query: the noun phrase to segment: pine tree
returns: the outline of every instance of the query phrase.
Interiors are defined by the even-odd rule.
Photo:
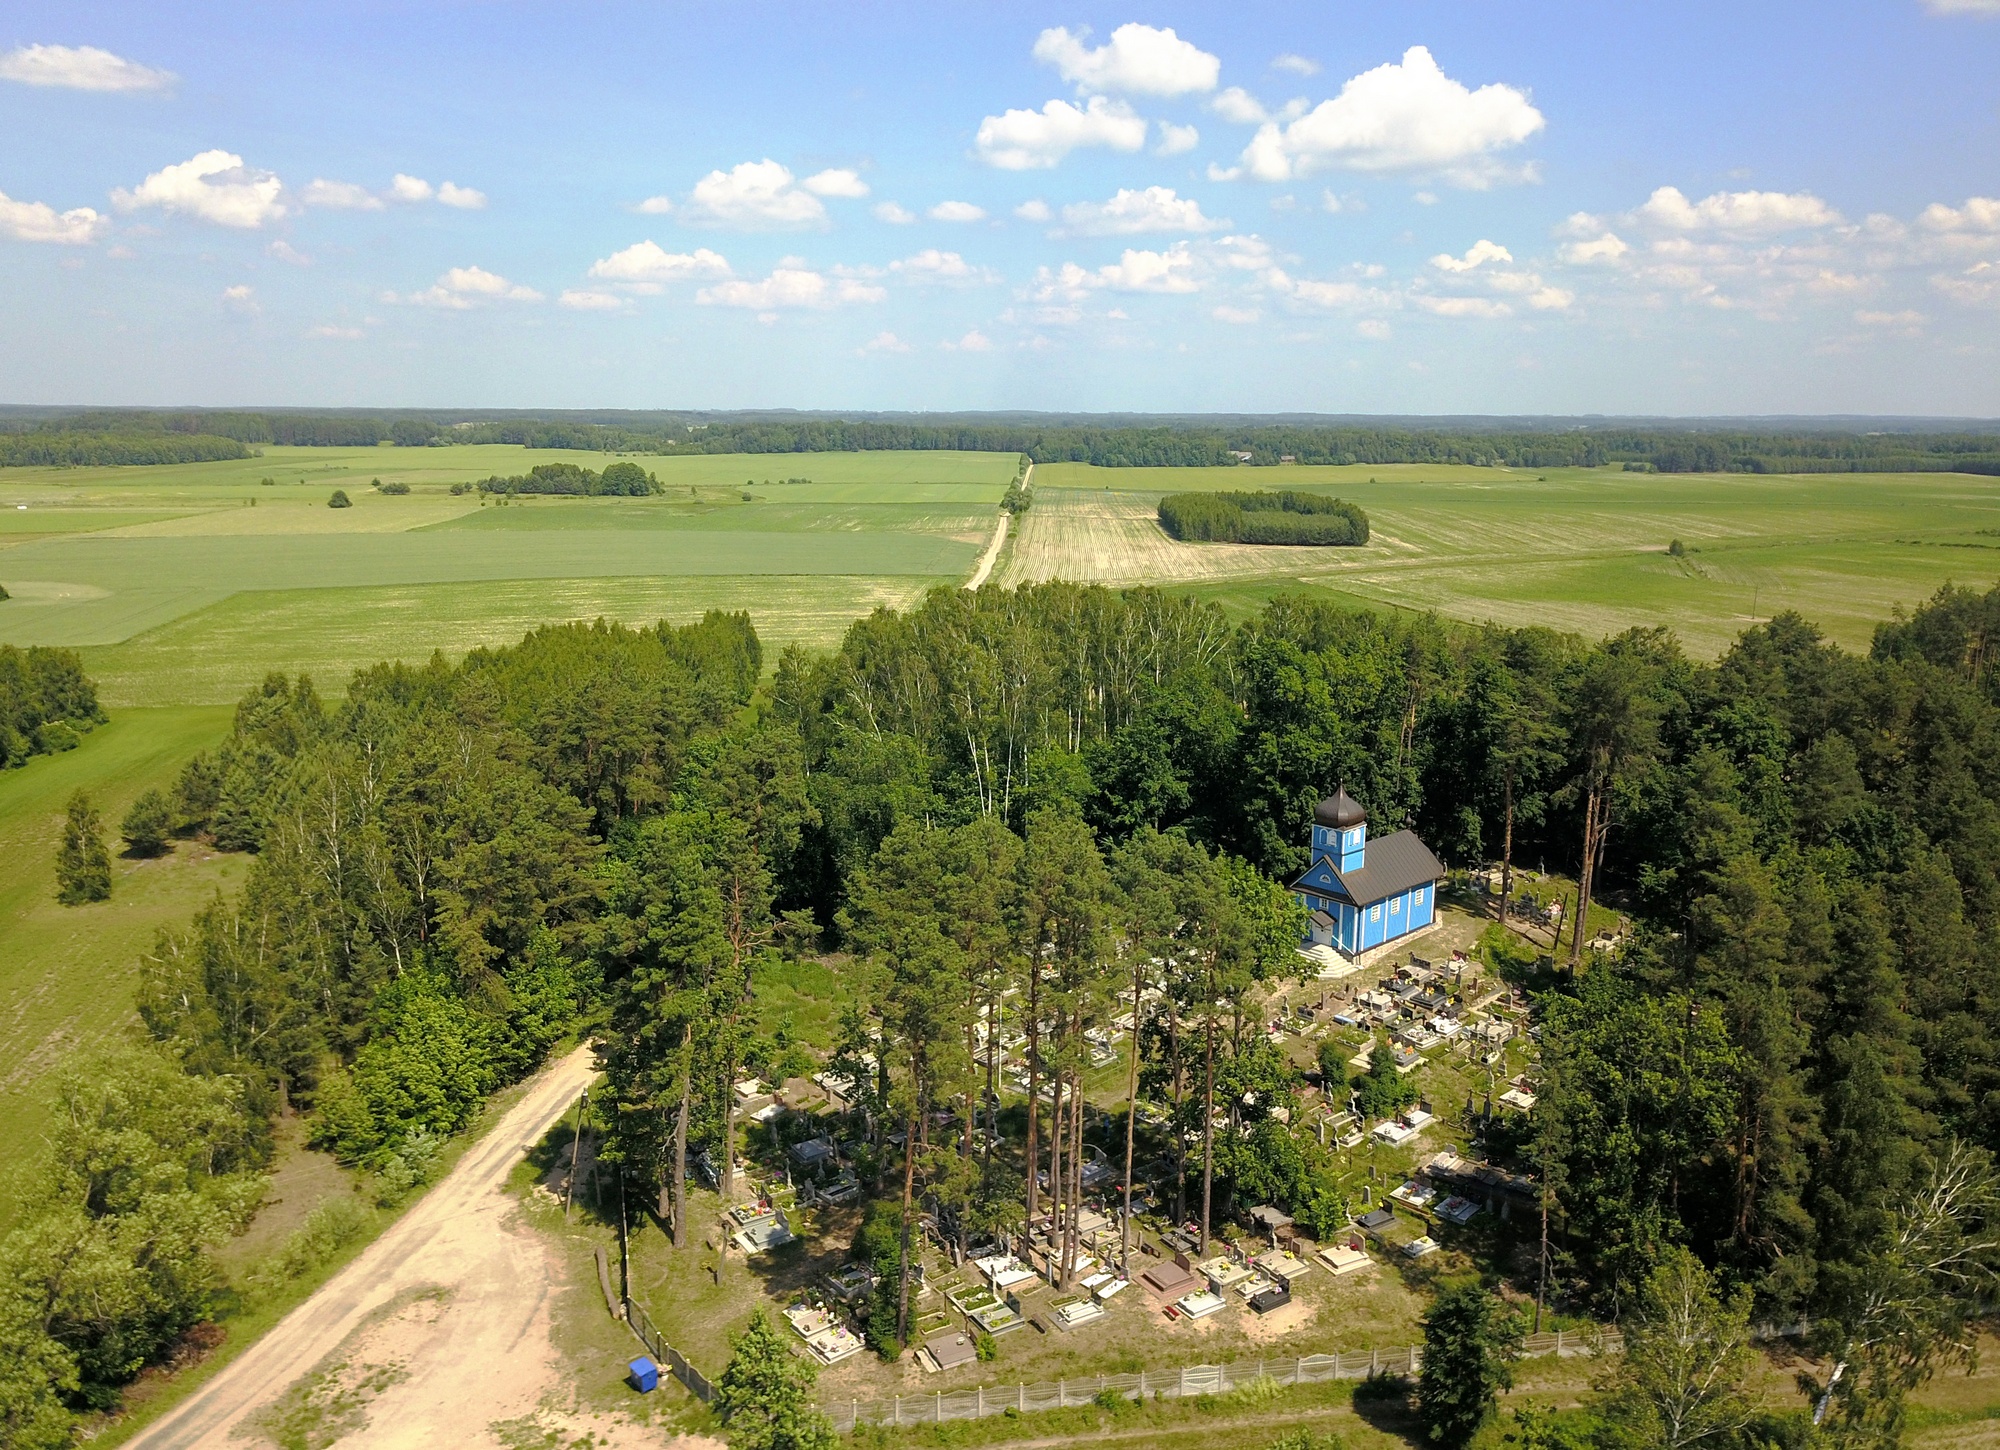
[[[102,822],[88,795],[79,789],[70,799],[62,841],[58,850],[56,864],[59,902],[73,906],[109,899],[112,887],[110,857],[104,839]]]
[[[169,847],[172,824],[172,813],[165,794],[157,789],[149,789],[137,798],[121,823],[121,833],[132,855],[144,857],[156,857],[165,853]]]
[[[1500,1391],[1512,1385],[1512,1361],[1519,1355],[1524,1334],[1520,1319],[1480,1286],[1473,1284],[1440,1292],[1423,1322],[1424,1342],[1417,1403],[1430,1440],[1453,1450],[1468,1443],[1483,1423]]]
[[[832,1424],[811,1400],[817,1367],[792,1353],[760,1306],[742,1331],[732,1337],[732,1356],[717,1386],[714,1410],[728,1428],[730,1444],[738,1450],[830,1450],[838,1442]]]

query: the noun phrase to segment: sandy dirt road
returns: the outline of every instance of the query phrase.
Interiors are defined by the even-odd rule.
[[[536,1413],[545,1394],[556,1388],[556,1354],[549,1337],[551,1300],[562,1288],[556,1257],[518,1217],[505,1181],[524,1153],[569,1109],[595,1074],[589,1049],[581,1047],[534,1078],[523,1097],[439,1184],[355,1260],[180,1407],[129,1443],[133,1450],[223,1450],[256,1414],[317,1369],[334,1379],[372,1362],[378,1386],[364,1418],[336,1441],[341,1447],[498,1446],[489,1424]]]
[[[975,571],[963,588],[969,591],[978,589],[987,581],[1006,538],[1011,515],[1003,511],[999,516],[993,537],[977,564]]]

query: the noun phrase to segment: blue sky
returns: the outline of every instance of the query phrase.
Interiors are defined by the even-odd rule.
[[[1452,3],[1153,5],[49,4],[25,0],[0,22],[0,400],[92,403],[1558,413],[1888,413],[2000,416],[2000,0],[1866,0],[1655,5]]]

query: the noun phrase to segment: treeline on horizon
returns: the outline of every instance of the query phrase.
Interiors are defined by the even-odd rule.
[[[1361,507],[1338,499],[1286,490],[1263,492],[1180,493],[1162,497],[1156,511],[1162,527],[1173,537],[1185,541],[1291,545],[1361,545],[1369,541],[1369,521]]]
[[[352,447],[501,443],[533,448],[676,454],[950,450],[1023,454],[1036,463],[1077,462],[1106,467],[1175,467],[1412,464],[1539,468],[1631,464],[1669,473],[1712,472],[1785,473],[1949,471],[2000,476],[2000,435],[1992,433],[1712,430],[1616,426],[1558,431],[1463,430],[1381,426],[1231,425],[1097,426],[817,419],[680,421],[610,424],[552,419],[450,420],[444,417],[248,412],[120,412],[83,413],[0,435],[0,466],[175,462],[246,456],[253,445]]]
[[[304,1111],[313,1140],[393,1186],[417,1183],[486,1095],[580,1032],[595,1035],[611,1084],[605,1157],[672,1230],[686,1228],[682,1164],[706,1152],[727,1181],[742,1077],[786,1078],[818,1060],[761,1001],[782,959],[828,948],[843,1008],[828,1062],[874,1110],[862,1166],[877,1194],[856,1247],[901,1272],[915,1212],[967,1233],[1016,1228],[1050,1194],[1074,1217],[1087,1047],[1153,973],[1162,1006],[1141,1037],[1140,1091],[1165,1111],[1149,1157],[1179,1218],[1271,1201],[1322,1235],[1346,1222],[1338,1165],[1309,1128],[1301,1075],[1258,1028],[1256,990],[1291,969],[1299,917],[1283,886],[1304,864],[1312,804],[1343,781],[1380,832],[1411,825],[1452,865],[1511,857],[1572,874],[1632,915],[1636,935],[1609,960],[1570,939],[1551,969],[1496,933],[1490,963],[1532,993],[1543,1057],[1536,1112],[1487,1129],[1486,1151],[1548,1187],[1552,1253],[1540,1284],[1532,1214],[1492,1226],[1500,1271],[1563,1312],[1614,1317],[1676,1245],[1690,1249],[1773,1320],[1808,1315],[1863,1389],[1904,1328],[1877,1322],[1883,1274],[1940,1163],[1986,1184],[2000,1139],[2000,650],[2000,593],[1948,589],[1850,654],[1790,613],[1751,628],[1715,663],[1692,659],[1661,629],[1603,639],[1361,612],[1297,594],[1232,627],[1216,606],[1159,591],[1057,584],[933,592],[918,607],[858,619],[831,653],[787,649],[769,679],[748,617],[715,614],[692,626],[551,625],[509,648],[358,671],[339,702],[279,676],[244,697],[228,740],[187,767],[170,802],[179,830],[255,856],[240,892],[164,935],[142,965],[139,1013],[164,1052],[65,1074],[63,1120],[87,1126],[45,1146],[21,1227],[0,1244],[0,1412],[19,1427],[103,1403],[211,1310],[221,1284],[209,1248],[253,1206],[279,1105]],[[1008,1112],[1024,1156],[977,1154],[969,1124],[995,1070],[973,1047],[1003,995],[1038,1087]],[[893,1297],[869,1314],[870,1336],[889,1353],[906,1328]],[[1979,1227],[1956,1209],[1926,1223],[1927,1243]],[[898,1130],[921,1151],[891,1170]],[[929,1136],[947,1110],[966,1132]]]

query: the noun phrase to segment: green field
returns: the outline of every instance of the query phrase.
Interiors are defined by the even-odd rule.
[[[1186,583],[1238,609],[1252,608],[1280,588],[1307,585],[1360,601],[1517,625],[1538,622],[1595,636],[1634,625],[1665,625],[1697,653],[1718,654],[1750,621],[1795,608],[1847,646],[1866,648],[1874,623],[1952,580],[1984,586],[2000,573],[2000,479],[1951,474],[1654,476],[1609,469],[1530,470],[1396,466],[1114,470],[1064,464],[1037,467],[1034,504],[1002,575],[1009,583],[1049,576]],[[1361,504],[1370,514],[1374,538],[1361,548],[1291,548],[1177,543],[1152,522],[1155,503],[1167,491],[1292,487],[1338,494]],[[1676,559],[1665,552],[1676,537],[1690,551]]]
[[[0,642],[79,646],[108,706],[231,702],[269,669],[306,670],[337,686],[353,668],[385,657],[414,659],[512,640],[544,621],[604,616],[632,622],[695,618],[708,608],[749,609],[767,643],[830,644],[851,619],[879,605],[906,605],[932,586],[965,578],[993,527],[995,504],[1015,468],[1012,456],[941,453],[644,457],[667,490],[651,499],[518,498],[504,507],[448,486],[554,461],[601,468],[615,456],[474,445],[463,448],[267,449],[262,458],[159,468],[10,470],[0,476],[0,580],[14,597],[0,606]],[[381,495],[368,486],[375,479],[409,483],[409,495]],[[353,508],[325,506],[334,486],[349,492]]]
[[[222,855],[183,841],[169,857],[143,861],[114,857],[114,892],[108,902],[64,908],[55,901],[53,861],[68,797],[79,787],[89,792],[113,832],[132,800],[147,787],[169,785],[188,756],[219,741],[228,729],[229,711],[214,708],[124,709],[66,754],[34,758],[20,769],[0,773],[0,1139],[21,1154],[43,1128],[42,1095],[47,1075],[68,1054],[135,1025],[132,1003],[139,961],[163,926],[181,927],[218,890],[232,893],[247,868],[248,857]],[[0,1188],[0,1224],[9,1212]]]

